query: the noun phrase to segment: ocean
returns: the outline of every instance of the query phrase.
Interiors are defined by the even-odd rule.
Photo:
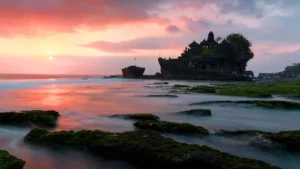
[[[151,113],[160,116],[162,120],[178,122],[186,122],[205,127],[212,133],[222,129],[229,130],[262,130],[275,132],[285,130],[293,130],[300,129],[300,112],[295,110],[275,110],[245,106],[214,105],[190,106],[191,103],[203,101],[226,100],[245,100],[249,98],[241,97],[221,96],[209,94],[195,94],[175,93],[179,98],[150,98],[145,96],[156,94],[174,94],[173,85],[178,84],[191,85],[208,85],[216,82],[204,81],[168,81],[170,84],[153,84],[162,81],[156,80],[128,79],[117,78],[105,79],[100,76],[91,76],[87,79],[83,79],[83,75],[72,76],[66,75],[0,75],[0,112],[24,110],[56,110],[62,115],[59,119],[56,131],[67,130],[95,129],[116,132],[130,131],[134,130],[133,121],[113,118],[108,117],[114,114]],[[24,137],[31,129],[15,127],[0,126],[0,149],[9,151],[13,155],[26,161],[25,169],[63,169],[67,168],[78,169],[134,169],[135,167],[122,161],[107,160],[77,151],[53,151],[39,147],[28,145],[23,142]],[[250,145],[249,140],[240,137],[236,138],[223,137],[215,135],[204,137],[183,136],[168,134],[163,135],[181,142],[204,145],[226,152],[243,157],[258,159],[286,169],[297,169],[300,165],[300,154],[288,153],[284,151],[263,150]],[[212,117],[193,117],[175,114],[175,112],[198,108],[207,108],[212,110]],[[282,97],[273,97],[277,100],[290,100]],[[300,100],[291,100],[299,102]]]

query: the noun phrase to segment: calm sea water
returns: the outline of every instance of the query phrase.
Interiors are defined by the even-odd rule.
[[[0,111],[3,112],[7,111],[41,109],[46,110],[51,109],[59,111],[62,116],[59,120],[58,127],[54,130],[67,130],[96,129],[108,131],[118,132],[135,130],[133,126],[133,121],[127,120],[109,118],[108,116],[114,114],[141,113],[150,113],[157,114],[163,120],[181,122],[187,122],[205,127],[212,132],[222,129],[232,130],[251,129],[270,131],[276,131],[300,129],[300,111],[295,111],[273,110],[260,108],[239,106],[220,105],[190,106],[189,104],[194,102],[214,100],[244,100],[248,98],[238,97],[221,96],[205,94],[191,94],[175,93],[180,97],[176,98],[147,98],[146,95],[153,94],[166,94],[174,92],[171,86],[175,84],[186,84],[190,85],[209,84],[215,82],[169,81],[169,85],[154,85],[155,80],[101,79],[103,78],[90,78],[82,81],[81,77],[43,78],[31,78],[13,79],[0,77]],[[23,143],[24,136],[28,133],[29,129],[12,127],[0,126],[0,148],[8,151],[12,154],[26,161],[25,169],[63,169],[67,168],[80,169],[115,169],[119,168],[128,169],[134,169],[134,167],[122,161],[115,161],[100,159],[81,152],[55,152],[38,147],[33,147]],[[300,154],[293,154],[282,151],[263,150],[253,147],[247,139],[243,138],[227,138],[214,135],[202,138],[189,136],[182,136],[167,134],[165,136],[170,137],[178,141],[183,142],[210,146],[224,152],[228,152],[239,156],[259,159],[286,169],[297,169],[300,165]],[[190,109],[201,108],[208,108],[212,110],[213,116],[209,117],[194,117],[171,114],[175,112]],[[272,99],[286,99],[277,97]]]

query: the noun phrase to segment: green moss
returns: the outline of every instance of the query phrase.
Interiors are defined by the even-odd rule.
[[[195,126],[189,123],[178,123],[174,122],[158,121],[139,121],[135,123],[134,122],[134,126],[138,128],[143,129],[157,131],[161,132],[178,133],[187,134],[191,133],[206,134],[204,135],[209,134],[208,130],[205,129],[205,128],[197,126]]]
[[[227,100],[229,101],[211,101],[201,102],[190,104],[192,105],[196,105],[213,104],[219,104],[223,103],[236,104],[245,104],[254,105],[260,107],[270,108],[287,109],[300,109],[300,104],[295,102],[284,101],[276,100],[253,100],[237,101],[233,101]]]
[[[178,112],[180,114],[190,115],[201,116],[211,116],[212,114],[210,109],[191,109],[193,110],[189,110]]]
[[[173,87],[174,88],[188,88],[190,86],[186,85],[175,84]]]
[[[224,135],[233,136],[248,135],[252,135],[254,136],[258,134],[264,134],[268,132],[266,132],[255,130],[241,130],[233,131],[221,130],[216,133],[219,135]]]
[[[0,113],[0,124],[5,125],[12,125],[25,126],[29,126],[34,125],[40,127],[55,127],[56,125],[57,118],[59,117],[59,113],[55,111],[46,111],[38,110],[34,110],[32,111],[10,112],[8,112]]]
[[[24,161],[17,158],[11,155],[6,151],[0,150],[0,168],[3,169],[22,169],[24,167],[25,163]]]
[[[190,92],[203,93],[217,93],[217,89],[219,89],[219,87],[211,86],[198,86],[194,87],[186,90]]]
[[[205,48],[202,53],[203,54],[210,54],[216,51],[216,48]]]
[[[172,95],[166,94],[164,95],[149,95],[146,97],[163,97],[172,98],[176,98],[179,96],[175,95]]]
[[[153,114],[123,114],[121,115],[113,115],[110,117],[122,118],[126,119],[139,120],[155,120],[153,121],[159,120],[159,117]]]
[[[253,130],[248,130],[232,131],[228,131],[222,130],[217,133],[220,135],[225,135],[232,136],[247,135],[256,136],[260,135],[264,138],[271,140],[274,144],[274,146],[278,146],[279,145],[289,151],[294,152],[300,152],[300,130],[284,131],[283,131],[276,133],[268,132]]]
[[[277,144],[283,145],[286,150],[294,152],[300,152],[300,130],[296,130],[292,131],[282,131],[278,133],[267,133],[263,136],[273,141],[275,143],[279,143]]]
[[[28,143],[36,144],[44,146],[54,145],[84,150],[84,148],[98,156],[101,156],[112,159],[120,159],[125,160],[141,168],[149,169],[154,168],[162,169],[166,168],[185,169],[193,169],[197,166],[201,166],[201,168],[212,169],[240,169],[244,168],[251,169],[279,169],[279,168],[257,160],[237,157],[205,146],[191,145],[177,142],[172,139],[161,136],[159,133],[148,131],[138,131],[119,133],[113,133],[98,131],[87,131],[85,130],[77,132],[69,132],[68,137],[62,136],[59,142],[57,139],[52,139],[57,135],[61,136],[61,133],[65,133],[64,131],[51,133],[43,132],[46,134],[41,136],[42,135],[31,134],[31,132],[37,133],[34,128],[28,135],[37,136],[30,139]]]
[[[212,86],[209,86],[210,90],[212,93],[216,93],[221,95],[240,96],[250,97],[261,98],[265,98],[272,97],[272,95],[278,95],[290,97],[294,97],[299,98],[300,96],[300,83],[298,82],[288,82],[266,83],[256,83],[250,82],[252,83],[234,84],[216,84]],[[198,86],[196,87],[195,87],[191,90],[188,89],[188,91],[192,92],[205,93],[209,93],[204,91],[202,91],[208,87],[206,86]],[[216,92],[212,92],[214,91],[215,88]],[[205,88],[202,90],[200,89]]]

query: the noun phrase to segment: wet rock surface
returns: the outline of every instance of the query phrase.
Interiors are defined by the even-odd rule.
[[[212,114],[210,109],[192,109],[190,110],[189,110],[177,112],[179,114],[189,115],[200,116],[211,116]]]
[[[23,168],[25,164],[25,162],[24,161],[19,159],[14,156],[10,155],[9,152],[1,150],[0,151],[0,168],[3,169],[23,169]]]
[[[181,123],[162,121],[139,121],[135,123],[134,122],[134,126],[140,129],[151,130],[155,131],[172,133],[191,134],[202,134],[206,135],[209,134],[208,130],[204,128],[199,126],[195,126],[189,123]]]
[[[54,127],[56,126],[56,122],[59,116],[60,116],[58,112],[51,110],[47,111],[39,110],[31,110],[33,111],[28,111],[10,112],[6,112],[0,113],[0,124],[3,125],[8,125],[23,126],[30,127],[28,126],[48,127]]]
[[[253,100],[235,101],[228,100],[226,101],[207,101],[195,103],[190,104],[193,105],[200,105],[217,104],[243,104],[252,105],[260,107],[270,108],[287,109],[300,109],[300,104],[296,102],[283,101],[279,100]]]
[[[206,146],[192,145],[177,142],[172,139],[161,136],[160,133],[148,131],[138,131],[119,133],[114,133],[99,131],[90,131],[84,130],[76,132],[68,131],[50,132],[44,129],[37,128],[30,131],[25,138],[26,143],[34,144],[51,148],[56,147],[62,147],[82,150],[86,149],[97,155],[112,159],[120,159],[125,160],[141,168],[157,168],[161,169],[165,168],[186,169],[194,169],[196,165],[206,169],[255,169],[279,169],[279,168],[258,160],[243,158],[224,153]]]
[[[151,120],[155,121],[160,119],[159,117],[153,114],[122,114],[118,115],[119,114],[115,115],[113,115],[109,117],[116,118],[130,119],[133,120]]]

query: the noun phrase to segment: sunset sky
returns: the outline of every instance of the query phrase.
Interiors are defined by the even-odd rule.
[[[252,49],[255,55],[254,59],[249,62],[248,69],[256,72],[271,72],[283,70],[286,65],[296,62],[300,62],[300,35],[299,31],[300,23],[300,0],[295,0],[0,0],[0,65],[0,73],[39,73],[62,74],[121,74],[120,68],[134,64],[134,58],[138,58],[135,64],[146,67],[146,74],[152,74],[159,71],[159,66],[157,59],[160,53],[161,57],[170,58],[178,57],[185,47],[194,40],[198,42],[206,38],[209,31],[213,31],[216,36],[224,37],[232,32],[244,34],[253,44]]]

